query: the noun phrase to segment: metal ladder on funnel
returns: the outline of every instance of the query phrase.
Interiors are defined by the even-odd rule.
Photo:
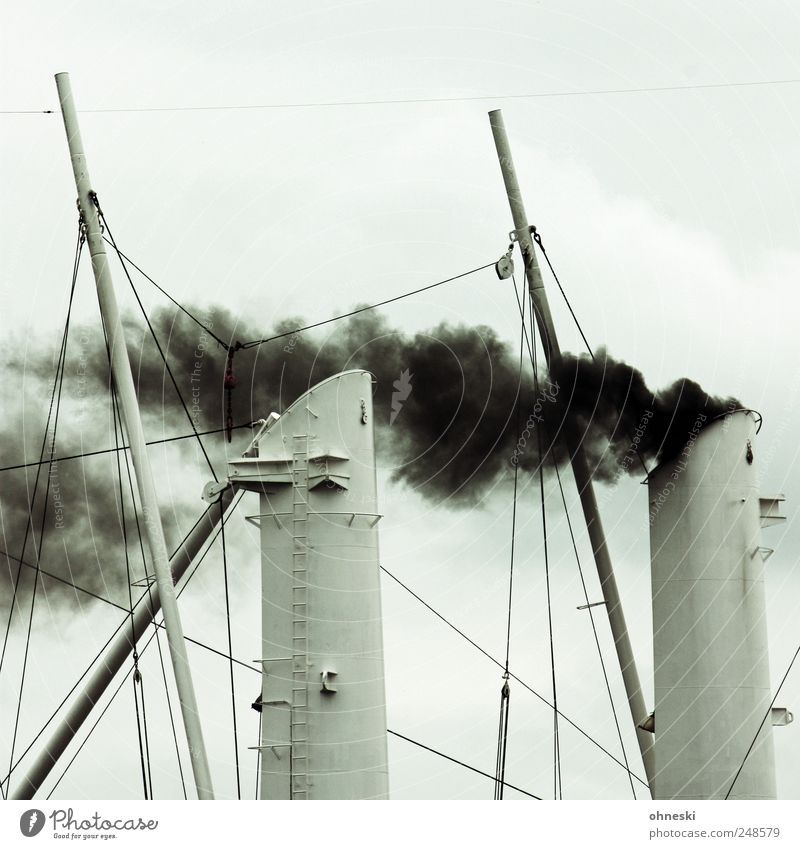
[[[292,453],[293,533],[292,588],[292,697],[290,738],[291,776],[290,799],[301,800],[309,798],[308,765],[308,672],[309,668],[308,647],[308,539],[307,535],[308,519],[308,435],[293,436]]]

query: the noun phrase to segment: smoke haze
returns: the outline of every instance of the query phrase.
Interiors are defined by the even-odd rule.
[[[642,474],[642,464],[629,462],[636,433],[638,454],[648,466],[680,452],[700,412],[710,420],[738,402],[709,396],[692,380],[682,379],[656,393],[647,387],[641,372],[600,350],[595,357],[566,355],[534,380],[529,360],[520,371],[519,354],[489,327],[441,324],[427,332],[408,334],[394,329],[378,313],[363,313],[333,326],[330,334],[289,332],[304,323],[300,317],[289,317],[273,327],[273,334],[288,333],[284,338],[236,353],[233,368],[239,384],[232,394],[233,423],[246,423],[284,409],[314,384],[347,368],[365,368],[375,375],[374,409],[381,466],[390,466],[393,479],[416,490],[429,501],[457,506],[479,503],[490,485],[512,473],[515,462],[527,473],[538,469],[540,444],[546,464],[568,459],[563,444],[583,444],[596,478],[609,482],[625,472]],[[42,568],[127,604],[127,593],[116,453],[59,462],[50,472],[44,549],[40,561]],[[100,328],[72,328],[67,353],[55,456],[114,447],[107,355]],[[223,384],[227,351],[185,315],[174,309],[159,309],[150,317],[198,431],[224,427],[226,408]],[[9,375],[24,375],[25,396],[8,399],[2,442],[4,465],[38,459],[55,365],[54,356],[30,345],[25,355],[11,357]],[[128,344],[148,440],[190,433],[192,429],[148,331],[132,319],[127,321]],[[26,527],[37,468],[1,472],[2,537],[2,599],[8,604]],[[227,343],[259,339],[265,328],[245,327],[224,309],[188,308]],[[203,438],[218,474],[223,475],[226,450],[240,452],[248,430],[236,430],[232,447],[221,433]],[[46,464],[42,469],[25,560],[34,564],[48,475]],[[128,545],[134,579],[144,575],[129,493],[124,492]],[[175,544],[198,512],[170,504],[175,521],[164,520],[170,542]],[[197,462],[196,446],[191,439],[170,446],[189,462]],[[75,597],[70,589],[46,579],[48,598]],[[23,594],[31,588],[33,571],[23,566],[21,584]]]

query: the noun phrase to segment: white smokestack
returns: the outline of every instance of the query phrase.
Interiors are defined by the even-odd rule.
[[[761,506],[756,481],[755,416],[740,410],[712,423],[698,421],[682,454],[661,464],[649,477],[655,678],[655,799],[725,799],[771,701],[764,585],[764,560],[760,546]],[[772,799],[776,797],[775,772],[771,722],[768,716],[729,797],[736,799]]]
[[[378,519],[372,407],[372,377],[365,371],[348,371],[323,381],[297,400],[261,436],[257,457],[231,462],[231,477],[240,485],[260,492],[263,613],[263,641],[261,797],[265,799],[360,799],[388,797],[387,747],[377,523]]]

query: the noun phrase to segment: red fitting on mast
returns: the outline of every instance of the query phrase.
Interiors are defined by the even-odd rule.
[[[233,418],[232,403],[232,390],[238,385],[238,380],[233,371],[233,359],[235,352],[242,347],[241,343],[237,341],[234,345],[228,346],[226,365],[223,385],[225,390],[226,400],[226,433],[228,444],[232,441]]]

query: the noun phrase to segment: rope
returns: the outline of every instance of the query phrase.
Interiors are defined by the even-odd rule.
[[[141,311],[176,393],[212,475],[216,483],[218,480],[216,473],[196,428],[195,424],[180,390],[169,363],[137,291],[130,274],[117,246],[114,238],[100,205],[96,193],[92,193],[91,197],[104,227],[107,232],[112,246],[115,251]]]
[[[53,432],[50,444],[48,471],[40,526],[38,546],[34,533],[32,541],[34,548],[36,571],[33,584],[16,713],[9,758],[9,776],[13,765],[29,655],[33,621],[39,581],[38,566],[44,539],[49,499],[52,466],[56,442],[63,385],[64,371],[72,306],[84,240],[83,228],[79,224],[79,232],[73,268],[67,312],[56,370],[40,460],[42,459],[49,431],[49,424],[52,413]],[[29,507],[29,516],[25,532],[20,558],[24,558],[29,532],[33,527],[33,513],[36,493],[42,465],[37,468],[36,483]],[[22,569],[19,564],[9,615],[0,668],[4,659],[7,641]],[[5,788],[6,794],[10,793],[10,779]]]
[[[569,531],[575,556],[584,596],[586,602],[593,634],[608,695],[617,734],[620,744],[623,759],[628,770],[628,777],[634,801],[637,797],[629,767],[627,756],[620,725],[601,648],[592,609],[590,602],[575,538],[569,514],[558,465],[555,464],[557,479]]]
[[[385,567],[380,565],[381,570],[432,613],[499,668],[504,669],[504,664],[483,648],[418,595]],[[644,786],[649,787],[646,781],[634,773],[623,763],[558,708],[558,715],[571,726]],[[548,707],[552,709],[556,709],[553,704],[523,680],[517,676],[513,672],[509,672],[509,677],[517,682]]]
[[[510,646],[512,617],[513,581],[515,546],[518,482],[519,462],[515,457],[514,467],[510,564],[509,575],[505,664],[502,679],[497,746],[496,775],[494,794],[494,801],[502,800],[505,778],[510,700],[509,671]],[[517,395],[515,399],[516,413],[516,434],[520,434],[520,402],[525,331],[525,317],[523,313],[521,323]],[[517,283],[513,273],[511,279],[516,294]]]
[[[532,225],[531,230],[534,240],[539,247],[546,261],[552,275],[562,295],[577,328],[586,346],[590,357],[594,360],[595,356],[565,292],[561,284],[553,265],[550,260],[536,227]],[[641,464],[646,476],[649,475],[649,471],[638,447],[634,447],[634,451]]]
[[[557,284],[572,317],[577,327],[591,357],[594,359],[594,354],[574,311],[561,284],[557,274],[550,260],[536,227],[533,225],[531,229],[534,240],[539,247],[546,261],[552,275]]]
[[[455,758],[430,747],[390,729],[386,729],[388,733],[403,740],[471,771],[490,779],[495,780],[494,776]],[[529,797],[541,801],[541,797],[527,791],[507,782],[507,786]]]
[[[14,465],[0,468],[0,472],[40,466],[51,462],[55,463],[111,453],[118,451],[127,451],[130,446],[122,445],[118,448],[111,448],[82,453],[61,457],[56,457],[52,461],[48,460]],[[209,435],[226,432],[227,428],[217,428],[209,430],[159,439],[146,441],[145,444],[149,446],[167,443]],[[254,421],[233,426],[233,429],[250,428],[259,422]]]
[[[554,799],[563,799],[561,772],[560,741],[559,735],[555,657],[552,614],[546,505],[544,482],[544,459],[542,445],[541,428],[537,428],[538,464],[541,513],[542,519],[543,547],[545,570],[548,623],[553,701],[553,724],[554,794]],[[534,394],[538,397],[539,389],[535,323],[532,300],[529,299],[530,318],[532,325],[532,359],[534,387]]]
[[[110,241],[104,237],[103,238],[106,243],[113,247],[123,265],[125,261],[134,268],[147,280],[173,303],[179,309],[223,347],[228,348],[226,343],[166,291],[151,277],[145,272],[129,257],[120,250],[113,241],[113,237],[109,230]]]
[[[381,565],[380,569],[384,572],[440,619],[496,665],[503,669],[503,664],[491,655],[484,649],[480,646],[423,600],[406,585]],[[84,746],[104,715],[107,711],[116,695],[121,689],[127,677],[133,670],[129,670],[125,677],[105,707],[82,743],[48,795],[48,800],[52,794],[60,783],[69,768]],[[567,716],[563,712],[559,711],[559,715],[580,733],[601,750],[605,754],[622,767],[645,786],[647,786],[645,781],[628,770],[616,757],[582,729]],[[20,759],[30,750],[60,708],[74,691],[105,649],[105,645],[100,651],[76,684],[63,700],[61,704],[54,713],[27,749]],[[494,777],[488,774],[453,759],[448,756],[415,741],[405,737],[387,728],[389,734],[390,733],[441,756],[479,773],[490,779],[494,780]],[[206,550],[178,592],[178,596],[182,593],[189,583],[209,551],[214,540],[221,531],[218,531],[214,538],[210,543]],[[510,677],[517,681],[521,685],[549,707],[554,707],[548,701],[525,682],[513,673],[509,673]],[[509,782],[505,782],[505,786],[509,787],[523,793],[527,792]],[[259,670],[240,661],[234,661],[245,667],[259,674]],[[149,646],[152,641],[154,635],[151,635],[141,652],[142,655]],[[119,626],[108,640],[106,646],[109,644],[121,626]],[[163,627],[163,623],[156,623],[159,628]],[[13,766],[15,770],[20,761]],[[535,798],[539,798],[531,794],[527,794]],[[81,589],[79,586],[75,589]],[[110,604],[115,604],[109,601]],[[258,783],[258,776],[256,780]]]
[[[636,794],[633,783],[633,778],[638,776],[631,772],[624,744],[621,730],[605,665],[591,607],[587,607],[589,614],[603,674],[620,745],[625,768],[629,779],[634,799],[636,799]],[[589,600],[573,530],[557,463],[554,463],[566,519],[571,538],[586,601],[588,606]],[[532,364],[534,364],[534,353],[526,334],[526,341]],[[522,311],[522,303],[517,296],[518,306]],[[530,324],[535,325],[532,319]],[[564,714],[559,714],[564,718]]]
[[[137,683],[142,692],[142,715],[144,715],[144,694],[141,675],[138,665],[138,654],[136,644],[134,624],[134,608],[132,586],[132,579],[127,539],[127,525],[125,515],[122,480],[122,470],[119,450],[115,455],[118,479],[119,503],[119,513],[122,535],[122,542],[125,560],[127,586],[129,602],[129,615],[131,627],[131,644],[133,652],[133,689],[136,725],[143,785],[144,800],[152,799],[152,778],[150,782],[150,788],[148,792],[148,775],[150,771],[149,752],[145,753],[146,746],[143,738],[142,719],[140,715],[139,697],[137,691]],[[121,424],[116,391],[111,370],[111,353],[104,325],[104,334],[111,380],[111,403],[115,444],[119,447]],[[146,718],[145,720],[145,738],[146,736]]]
[[[154,619],[153,624],[161,674],[167,706],[173,740],[184,799],[188,799],[185,781],[173,712],[172,702],[168,684],[158,625]],[[137,505],[133,484],[129,455],[124,454],[128,484],[136,527],[142,566],[142,573],[147,585],[146,592],[152,608],[152,583],[148,579],[147,560],[138,516]],[[148,751],[148,764],[149,762],[149,745],[147,735],[145,740]],[[144,693],[142,693],[142,700],[144,705]],[[152,792],[152,777],[150,783]],[[197,521],[192,529],[197,526]]]
[[[313,329],[371,310],[376,309],[470,275],[494,266],[496,262],[492,262],[454,276],[422,287],[377,303],[355,309],[347,313],[339,315],[311,324],[265,338],[244,343],[240,346],[245,349],[263,344],[297,334],[308,330]]]
[[[769,717],[780,692],[800,652],[800,645],[799,645],[793,656],[767,709],[737,771],[725,796],[726,801],[729,797],[735,784],[744,768],[745,764],[755,745],[762,728]]]
[[[509,665],[512,613],[513,582],[517,504],[518,480],[519,462],[514,462],[514,472],[512,512],[511,546],[508,595],[508,601],[505,666],[505,671],[507,674]],[[517,396],[515,400],[516,414],[516,426],[517,436],[520,432],[520,400],[522,379],[523,349],[525,334],[525,318],[523,313],[521,324]],[[512,283],[516,294],[516,280],[512,274]]]
[[[40,451],[40,458],[38,462],[15,467],[16,468],[35,466],[39,469],[46,463],[50,466],[54,462],[58,462],[52,458],[52,452],[49,460],[43,460],[59,378],[59,370],[64,351],[67,332],[69,324],[69,311],[68,313],[62,338],[47,418]],[[0,674],[3,667],[13,613],[16,601],[21,572],[21,568],[18,568],[15,580],[0,660]],[[71,309],[73,295],[84,238],[82,230],[79,231],[74,260],[69,304]],[[20,558],[24,558],[28,535],[31,528],[34,504],[39,482],[39,472],[37,471],[28,513],[29,520],[26,526]]]
[[[473,274],[494,266],[494,261],[457,275],[373,304],[355,309],[349,312],[269,337],[238,344],[238,348],[243,349],[254,347],[328,324],[371,310],[376,309]],[[231,347],[164,289],[137,264],[117,247],[109,229],[109,238],[103,240],[114,249],[123,265],[127,262],[141,274],[177,307],[227,351]],[[108,229],[107,223],[103,219],[104,226]],[[103,217],[98,206],[98,213]]]
[[[233,656],[228,575],[226,544],[224,528],[224,511],[222,501],[220,498],[220,512],[221,520],[220,524],[223,567],[227,635],[228,645],[232,720],[234,757],[236,773],[237,799],[241,800],[241,784],[238,741],[237,727]]]

